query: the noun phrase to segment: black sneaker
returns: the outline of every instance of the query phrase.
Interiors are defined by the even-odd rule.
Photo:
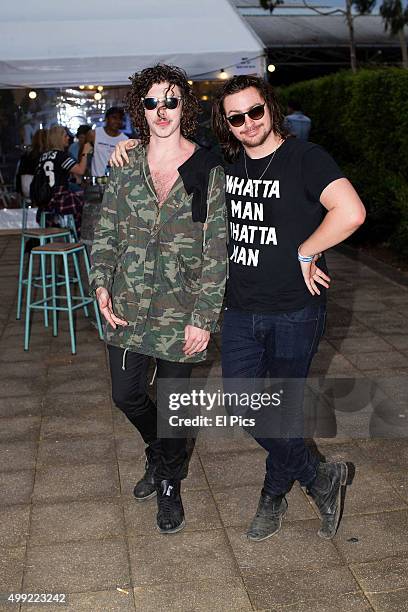
[[[144,501],[153,497],[156,495],[155,476],[157,465],[157,460],[149,447],[146,447],[146,453],[145,472],[143,476],[136,484],[134,488],[133,493],[137,501]]]
[[[162,533],[175,533],[181,530],[185,526],[184,511],[180,493],[180,481],[172,480],[162,480],[157,485],[157,502],[158,506],[157,521],[157,528]]]
[[[342,512],[342,492],[347,483],[348,473],[348,467],[346,463],[341,462],[335,463],[319,463],[317,470],[317,476],[313,483],[308,489],[308,493],[312,498],[318,509],[322,519],[321,527],[318,532],[319,536],[326,539],[330,539],[334,537],[337,531]]]
[[[280,531],[283,517],[287,510],[288,506],[286,499],[284,495],[274,496],[269,495],[262,489],[257,511],[247,532],[248,539],[256,541],[261,541],[270,537]]]

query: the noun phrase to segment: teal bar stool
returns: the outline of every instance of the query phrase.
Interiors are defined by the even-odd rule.
[[[88,256],[85,246],[79,243],[66,243],[58,242],[36,247],[31,251],[29,264],[24,345],[25,350],[29,350],[30,328],[30,320],[31,310],[37,309],[46,312],[51,311],[53,320],[53,335],[58,336],[58,328],[57,311],[64,311],[68,313],[72,354],[76,354],[76,343],[73,315],[73,311],[83,307],[85,316],[88,316],[88,305],[92,304],[94,308],[99,338],[103,340],[103,334],[99,310],[96,299],[85,296],[80,275],[78,256],[82,253],[87,274],[90,268]],[[51,258],[51,293],[41,300],[31,301],[33,274],[33,264],[35,256]],[[58,287],[56,271],[56,257],[62,257],[63,263],[66,295],[58,295],[57,289]],[[69,274],[69,261],[71,257],[77,276],[77,283],[80,296],[72,295],[71,287],[72,281]]]
[[[24,259],[26,242],[30,239],[38,239],[41,247],[57,238],[62,238],[69,242],[71,235],[70,230],[66,228],[35,228],[31,229],[23,227],[21,235],[20,257],[18,283],[18,292],[16,320],[22,319],[21,318],[23,291],[24,286],[27,285],[27,278],[24,278]],[[43,288],[43,297],[46,297],[47,284],[51,277],[46,275],[45,257],[41,257],[40,266],[41,264],[41,271],[40,275],[34,277],[32,281],[34,286],[39,286]],[[44,310],[44,321],[45,327],[48,327],[48,312]]]
[[[56,218],[58,223],[61,228],[66,228],[70,230],[72,234],[72,242],[78,242],[78,236],[76,228],[73,214],[69,214],[63,215],[55,213],[51,211],[43,211],[40,216],[40,227],[45,228],[46,226],[46,219],[47,215],[51,215]]]

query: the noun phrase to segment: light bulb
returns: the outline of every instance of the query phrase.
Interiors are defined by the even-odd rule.
[[[35,99],[37,98],[37,92],[33,90],[31,90],[28,95],[30,99],[34,100]]]
[[[268,71],[272,73],[273,72],[276,70],[276,66],[273,64],[269,64],[267,68]]]
[[[100,101],[102,98],[102,94],[98,92],[96,92],[93,97],[96,101]]]

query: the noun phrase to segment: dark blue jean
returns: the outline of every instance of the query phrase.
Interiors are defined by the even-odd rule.
[[[237,385],[242,385],[243,379],[251,379],[252,388],[257,389],[260,382],[269,375],[272,380],[281,380],[278,387],[282,394],[282,402],[278,408],[269,407],[268,419],[277,423],[280,429],[274,426],[274,435],[271,435],[271,427],[267,425],[260,432],[259,421],[254,434],[248,426],[248,431],[254,435],[256,440],[268,453],[264,489],[269,495],[278,495],[287,492],[296,479],[303,486],[309,485],[315,479],[318,460],[305,444],[303,437],[303,400],[305,383],[313,356],[316,352],[325,327],[326,305],[318,303],[309,305],[298,311],[278,314],[257,314],[227,309],[224,314],[222,337],[222,362],[224,385],[224,391],[237,391]],[[263,438],[262,431],[269,432]],[[265,409],[261,417],[265,418]]]

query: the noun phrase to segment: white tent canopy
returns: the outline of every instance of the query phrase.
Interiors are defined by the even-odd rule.
[[[228,74],[251,73],[262,73],[264,69],[263,45],[227,0],[71,0],[64,2],[60,0],[13,0],[3,4],[0,28],[0,88],[71,86],[92,83],[107,85],[127,84],[129,75],[159,61],[183,67],[191,78],[202,79],[216,77],[223,68]]]

